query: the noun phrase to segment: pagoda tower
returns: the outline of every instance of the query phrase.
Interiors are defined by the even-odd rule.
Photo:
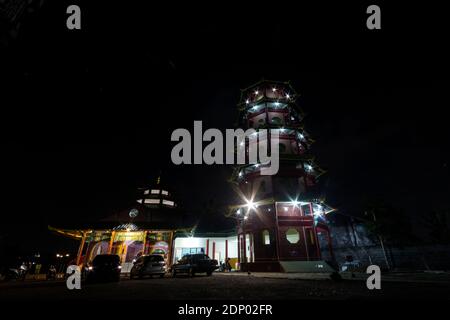
[[[254,128],[261,139],[272,139],[270,131],[262,138],[261,129],[273,129],[279,132],[279,169],[276,175],[261,175],[260,171],[264,164],[248,164],[236,166],[231,179],[244,204],[232,207],[232,213],[237,221],[239,262],[242,271],[266,271],[305,272],[330,271],[331,267],[323,260],[333,260],[330,235],[326,222],[325,215],[334,210],[317,199],[317,179],[325,172],[316,165],[312,156],[308,152],[313,141],[303,127],[304,114],[296,102],[298,95],[289,83],[263,80],[242,91],[238,107],[239,113],[238,122],[239,128],[245,129]],[[248,154],[248,149],[251,142],[247,140],[243,146]]]

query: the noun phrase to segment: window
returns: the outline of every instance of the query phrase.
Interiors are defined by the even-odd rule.
[[[170,206],[174,206],[174,202],[172,201],[167,200],[163,200],[163,204]]]
[[[159,204],[160,202],[160,200],[158,199],[146,199],[145,198],[144,203],[151,204]]]
[[[272,118],[272,123],[277,125],[281,125],[282,123],[282,119],[279,117],[276,116]]]
[[[152,190],[151,189],[151,194],[159,194],[160,192],[160,190],[154,190],[156,189]]]
[[[163,190],[161,191],[162,195],[166,195],[167,196],[168,195],[168,191]]]
[[[182,250],[181,255],[184,256],[190,254],[197,254],[204,253],[204,248],[182,248]]]
[[[313,230],[312,229],[308,229],[308,233],[310,238],[311,245],[312,244],[314,245],[315,243]]]
[[[247,233],[245,236],[246,251],[245,252],[246,262],[252,263],[253,261],[254,263],[254,259],[253,240],[253,234]]]
[[[309,204],[306,204],[301,206],[301,210],[304,216],[307,216],[312,215],[311,209]]]
[[[268,230],[264,230],[262,234],[263,234],[263,241],[265,245],[270,245],[270,234]]]
[[[294,244],[298,243],[299,239],[299,232],[295,229],[293,228],[289,228],[286,232],[286,238],[290,243]]]

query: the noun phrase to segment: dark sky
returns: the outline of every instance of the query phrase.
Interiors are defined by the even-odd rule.
[[[227,182],[231,168],[224,166],[175,166],[170,163],[171,131],[180,127],[191,129],[195,120],[203,120],[204,127],[232,128],[237,115],[236,108],[241,89],[263,78],[284,81],[290,80],[301,96],[298,102],[307,114],[306,128],[316,141],[311,150],[320,165],[328,171],[321,181],[323,193],[329,203],[344,213],[359,214],[366,198],[380,197],[405,210],[413,217],[434,209],[449,209],[449,125],[445,110],[448,106],[448,51],[441,23],[432,9],[411,5],[382,8],[382,30],[370,31],[365,28],[365,5],[322,5],[315,7],[292,7],[291,2],[266,4],[259,2],[246,6],[225,2],[209,5],[169,5],[164,8],[149,4],[73,1],[82,7],[82,31],[68,31],[65,26],[67,2],[46,1],[40,9],[22,17],[19,35],[2,44],[1,91],[1,144],[2,223],[10,230],[24,230],[27,241],[36,234],[37,242],[23,244],[24,251],[45,244],[46,225],[58,219],[66,220],[102,217],[133,202],[134,189],[153,182],[161,169],[165,181],[173,186],[186,210],[195,215],[210,198],[221,204],[233,202],[233,194]]]

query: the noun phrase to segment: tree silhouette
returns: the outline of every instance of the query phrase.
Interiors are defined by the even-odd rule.
[[[427,229],[430,237],[434,243],[441,244],[450,244],[450,211],[433,211],[428,214],[424,215],[422,218],[424,225]]]
[[[412,232],[412,227],[410,219],[403,210],[396,208],[389,204],[379,201],[373,201],[366,206],[365,215],[365,226],[369,232],[380,237],[390,245],[397,245],[399,246],[414,243],[416,239]]]

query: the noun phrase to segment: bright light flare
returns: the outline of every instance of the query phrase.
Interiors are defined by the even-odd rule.
[[[256,209],[256,205],[252,200],[248,200],[246,201],[247,203],[246,207],[247,206],[249,210],[251,209],[255,210],[253,209]]]

